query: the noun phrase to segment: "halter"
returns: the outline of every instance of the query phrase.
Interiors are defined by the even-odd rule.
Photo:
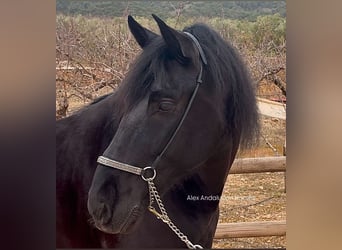
[[[197,38],[190,33],[184,32],[188,36],[189,36],[196,46],[199,52],[201,60],[200,70],[198,76],[196,80],[196,85],[186,108],[175,130],[162,151],[156,158],[151,165],[144,168],[141,168],[113,160],[104,156],[98,156],[97,162],[103,165],[127,172],[137,175],[140,175],[144,181],[148,183],[150,201],[148,209],[159,219],[160,219],[169,226],[172,231],[186,244],[188,248],[193,249],[202,249],[203,247],[199,245],[195,245],[176,227],[168,216],[160,197],[155,186],[153,181],[156,176],[156,167],[161,158],[167,150],[173,141],[176,135],[183,124],[193,103],[199,87],[202,82],[203,64],[207,66],[207,61],[204,52],[197,39]],[[159,212],[152,206],[155,200],[159,208],[160,212]]]

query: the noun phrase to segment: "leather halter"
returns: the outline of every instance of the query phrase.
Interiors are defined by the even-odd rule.
[[[150,201],[148,208],[148,210],[152,213],[159,219],[160,219],[169,226],[169,227],[179,238],[182,241],[186,244],[188,248],[193,249],[204,249],[201,245],[192,243],[185,234],[183,234],[171,220],[168,215],[159,194],[155,185],[153,181],[156,176],[156,167],[161,158],[167,150],[173,141],[177,133],[181,127],[193,103],[195,97],[197,93],[199,87],[202,82],[203,64],[207,66],[207,61],[203,51],[197,39],[191,34],[187,32],[183,33],[191,38],[198,49],[200,56],[202,62],[200,66],[200,71],[198,76],[196,80],[196,86],[192,94],[188,104],[176,128],[173,133],[168,142],[161,153],[157,156],[152,165],[144,168],[141,168],[120,162],[110,159],[104,156],[99,156],[97,162],[103,165],[107,166],[141,176],[143,180],[147,182],[148,186]],[[154,202],[156,202],[160,212],[157,211],[153,205]]]
[[[142,176],[144,180],[146,179],[150,179],[151,177],[144,176],[150,171],[148,170],[152,170],[152,176],[154,180],[156,174],[155,169],[158,163],[173,141],[175,137],[185,120],[192,105],[196,95],[199,87],[202,82],[203,65],[207,65],[207,60],[203,50],[196,37],[190,33],[186,32],[182,32],[185,34],[193,41],[197,48],[199,52],[201,60],[200,71],[196,80],[196,85],[194,89],[188,104],[177,126],[172,135],[168,141],[162,152],[158,155],[154,161],[149,167],[141,168],[131,165],[116,161],[104,156],[98,156],[97,162],[103,165],[124,171],[134,174]]]

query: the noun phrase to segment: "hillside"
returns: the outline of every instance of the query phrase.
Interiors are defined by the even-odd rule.
[[[83,1],[75,0],[56,0],[56,10],[57,14],[72,15],[79,15],[79,14],[88,16],[109,17],[121,16],[126,14],[130,14],[136,16],[149,16],[152,12],[163,18],[177,16],[177,14],[181,14],[183,16],[192,16],[223,17],[233,19],[244,19],[254,21],[258,16],[279,13],[282,17],[286,17],[286,5],[285,1],[150,1],[93,1],[87,0]]]

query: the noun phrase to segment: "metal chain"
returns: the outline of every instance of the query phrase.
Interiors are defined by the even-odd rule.
[[[148,182],[149,194],[150,201],[148,209],[151,212],[159,219],[160,219],[169,226],[172,231],[186,244],[189,249],[203,249],[203,247],[199,245],[194,245],[188,238],[185,234],[181,232],[179,228],[172,222],[168,215],[160,197],[152,178],[145,180]],[[159,213],[153,206],[155,200],[157,204],[160,211]]]

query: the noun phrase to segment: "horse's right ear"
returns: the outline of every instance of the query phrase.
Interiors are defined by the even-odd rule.
[[[158,36],[158,35],[151,31],[143,27],[130,15],[128,17],[128,25],[130,29],[131,32],[135,38],[135,39],[140,46],[140,47],[144,49],[152,40]]]

